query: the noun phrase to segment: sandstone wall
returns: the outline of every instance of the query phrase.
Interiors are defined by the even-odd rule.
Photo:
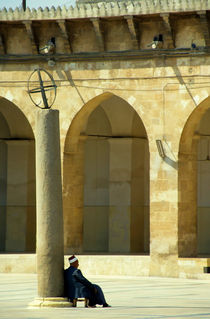
[[[62,156],[65,244],[66,253],[82,252],[84,191],[84,144],[86,140],[85,130],[89,117],[97,107],[109,102],[115,96],[135,111],[142,123],[143,138],[147,139],[149,152],[149,199],[148,203],[150,212],[149,232],[150,260],[149,275],[178,276],[180,269],[177,256],[197,256],[197,170],[196,165],[197,155],[198,126],[209,106],[209,53],[203,49],[209,37],[203,31],[198,12],[184,17],[181,15],[173,19],[171,24],[173,32],[168,29],[166,40],[163,44],[163,49],[168,50],[173,42],[171,51],[156,51],[148,50],[148,45],[156,34],[164,33],[165,27],[164,21],[159,15],[152,19],[150,15],[143,17],[141,21],[135,21],[136,33],[129,25],[125,18],[102,20],[102,35],[96,33],[96,29],[89,19],[66,21],[66,31],[70,40],[67,45],[56,21],[33,21],[33,35],[29,41],[29,32],[21,21],[14,21],[9,28],[3,18],[0,27],[5,51],[0,57],[3,62],[0,66],[0,94],[4,108],[1,111],[11,132],[15,127],[15,123],[22,123],[9,138],[33,139],[35,117],[36,109],[32,103],[27,92],[27,80],[35,67],[42,67],[48,70],[53,76],[57,86],[57,97],[53,108],[60,110],[61,157]],[[50,56],[32,55],[34,44],[41,47],[52,36],[56,36],[56,55]],[[12,119],[13,113],[4,113],[10,103],[24,115],[25,120]],[[165,154],[165,158],[159,157],[156,140],[161,140]],[[110,57],[99,53],[101,40],[106,52],[117,52],[117,55]],[[47,62],[50,58],[55,60],[55,65],[51,68]],[[68,44],[72,55],[60,56],[66,52]],[[190,52],[192,42],[199,48]],[[133,42],[138,45],[139,51],[133,51]],[[126,133],[124,125],[119,136]],[[8,246],[13,242],[10,235]],[[25,131],[18,133],[21,126]],[[28,126],[33,129],[29,134]],[[5,236],[12,232],[10,228]],[[140,50],[145,50],[143,57]],[[31,180],[26,180],[28,186]],[[132,137],[136,136],[132,130]],[[11,222],[8,227],[13,227]]]

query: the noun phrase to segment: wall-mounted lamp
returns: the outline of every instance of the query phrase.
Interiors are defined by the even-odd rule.
[[[160,140],[156,140],[156,143],[157,147],[160,157],[165,158],[166,156],[163,146],[162,141]]]
[[[50,58],[48,61],[48,66],[50,67],[54,67],[56,63],[54,59]]]
[[[152,47],[150,48],[155,49],[162,48],[163,44],[163,36],[164,35],[160,34],[159,35],[154,37],[152,43],[149,44],[148,47]]]
[[[42,54],[53,54],[55,51],[56,44],[55,43],[55,37],[52,37],[47,43],[44,47],[40,48],[39,51]]]
[[[191,42],[191,49],[197,49],[197,46],[193,40]]]

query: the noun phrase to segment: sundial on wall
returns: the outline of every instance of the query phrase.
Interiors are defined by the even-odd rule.
[[[57,87],[53,78],[52,75],[45,70],[41,68],[36,68],[32,73],[29,78],[28,83],[28,91],[30,98],[35,105],[36,106],[43,109],[50,109],[53,104],[55,100],[56,96],[56,89]]]

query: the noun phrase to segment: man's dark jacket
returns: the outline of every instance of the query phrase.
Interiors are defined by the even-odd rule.
[[[72,300],[75,298],[88,298],[89,300],[93,299],[94,295],[94,285],[85,278],[80,270],[72,266],[71,266],[65,270],[64,271],[65,294],[65,296],[69,298],[68,299]]]

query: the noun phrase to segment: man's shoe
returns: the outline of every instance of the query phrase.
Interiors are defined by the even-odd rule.
[[[104,306],[102,307],[110,307],[112,306],[106,303],[102,305]]]

